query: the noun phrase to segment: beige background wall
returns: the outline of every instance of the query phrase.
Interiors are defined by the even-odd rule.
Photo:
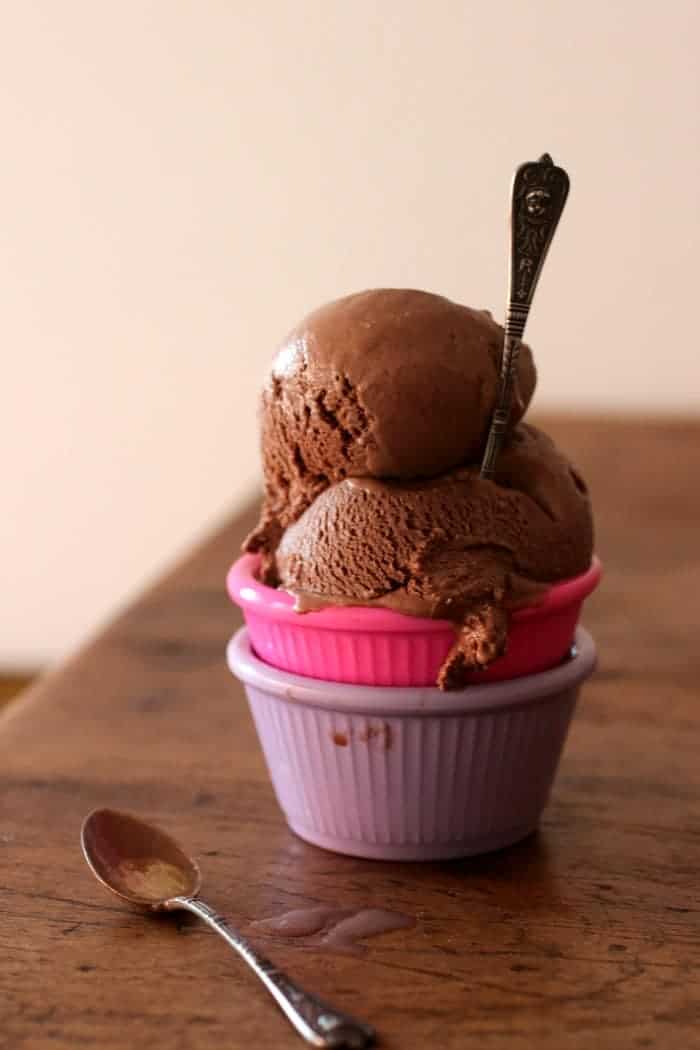
[[[400,0],[188,0],[29,0],[4,4],[0,48],[1,207],[0,240],[1,451],[0,578],[0,665],[28,664],[60,655],[203,529],[250,491],[257,473],[254,396],[274,344],[299,316],[325,298],[377,284],[426,287],[502,313],[505,276],[505,222],[509,179],[514,165],[549,149],[573,174],[572,197],[539,291],[529,333],[540,369],[538,408],[695,412],[700,366],[695,332],[699,219],[698,50],[700,6],[695,0],[624,0],[476,2]]]

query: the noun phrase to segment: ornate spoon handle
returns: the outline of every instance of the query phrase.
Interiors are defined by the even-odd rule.
[[[568,195],[570,178],[562,168],[555,166],[549,154],[544,154],[539,161],[525,163],[518,168],[513,179],[511,202],[511,248],[508,301],[503,352],[500,371],[498,397],[481,466],[481,477],[493,478],[497,456],[508,428],[514,376],[521,342],[540,273]]]
[[[375,1037],[374,1029],[338,1011],[315,996],[302,989],[287,976],[276,968],[272,962],[256,952],[254,948],[205,903],[196,897],[173,897],[168,903],[168,910],[178,908],[187,910],[195,914],[220,935],[246,962],[261,980],[299,1034],[314,1046],[324,1048],[363,1048],[371,1045]]]

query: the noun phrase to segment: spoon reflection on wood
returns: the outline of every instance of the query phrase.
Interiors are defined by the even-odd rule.
[[[119,897],[131,903],[153,911],[187,910],[198,916],[222,937],[248,964],[260,979],[297,1031],[312,1045],[325,1048],[364,1048],[373,1042],[375,1034],[372,1028],[349,1017],[302,989],[260,954],[213,910],[197,897],[202,882],[198,864],[184,853],[175,841],[159,829],[130,815],[107,809],[92,811],[84,821],[81,834],[81,843],[85,859],[98,880]]]

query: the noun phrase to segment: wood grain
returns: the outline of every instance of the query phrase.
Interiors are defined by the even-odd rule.
[[[27,673],[0,673],[0,707],[16,697],[25,689],[29,686],[32,680],[35,675]]]
[[[153,818],[191,847],[205,870],[205,898],[242,926],[296,907],[391,908],[414,917],[417,925],[369,940],[362,956],[323,953],[313,944],[254,931],[262,946],[305,984],[378,1026],[384,1047],[421,1048],[686,1048],[700,1045],[700,917],[699,606],[700,424],[587,421],[550,423],[551,431],[589,479],[597,511],[598,549],[607,569],[603,587],[587,606],[586,622],[600,643],[601,669],[585,690],[541,831],[527,842],[495,855],[449,864],[409,865],[364,862],[324,853],[300,842],[287,830],[274,801],[241,689],[224,668],[223,646],[239,621],[223,592],[223,577],[252,515],[236,519],[126,612],[93,644],[33,687],[0,718],[0,1046],[5,1050],[56,1050],[136,1048],[291,1047],[302,1045],[249,974],[208,931],[189,920],[145,918],[110,898],[88,873],[77,846],[81,817],[94,806],[113,805]]]

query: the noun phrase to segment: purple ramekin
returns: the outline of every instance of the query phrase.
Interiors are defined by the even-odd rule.
[[[596,648],[590,635],[579,627],[571,655],[555,669],[449,693],[430,687],[381,687],[343,684],[294,675],[262,662],[253,652],[244,627],[230,641],[227,655],[231,671],[243,681],[277,798],[292,830],[312,844],[346,854],[386,860],[433,860],[467,856],[505,847],[534,831],[548,798],[581,684],[595,670]]]

